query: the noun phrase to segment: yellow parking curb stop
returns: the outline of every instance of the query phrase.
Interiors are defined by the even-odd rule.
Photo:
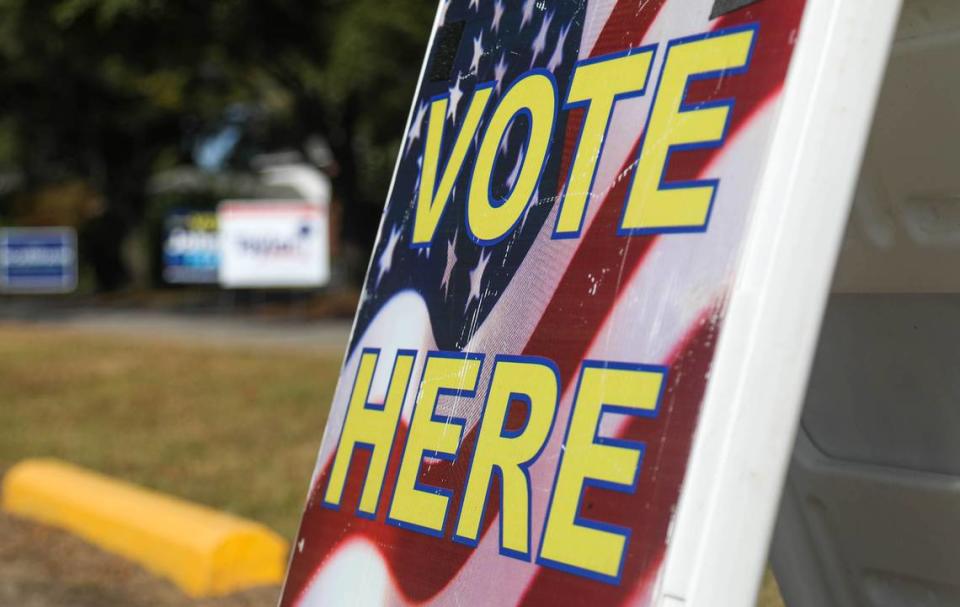
[[[217,596],[252,587],[279,583],[283,578],[288,550],[287,541],[263,525],[116,480],[61,461],[49,459],[35,459],[21,462],[8,471],[3,481],[2,508],[7,512],[67,530],[106,550],[135,561],[154,573],[168,578],[192,597]]]

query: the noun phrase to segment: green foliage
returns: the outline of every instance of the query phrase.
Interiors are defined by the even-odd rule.
[[[0,172],[15,162],[29,188],[66,178],[86,179],[102,195],[118,242],[145,217],[147,202],[145,188],[153,171],[189,160],[189,137],[216,125],[234,103],[255,109],[265,125],[256,134],[264,148],[298,147],[317,134],[328,140],[336,160],[335,192],[344,203],[347,237],[370,241],[386,191],[437,2],[429,0],[0,0],[0,123],[13,126],[0,131]]]

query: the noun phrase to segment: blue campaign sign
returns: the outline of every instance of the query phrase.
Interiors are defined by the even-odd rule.
[[[59,293],[73,292],[77,282],[77,253],[76,236],[73,228],[0,228],[0,292]]]
[[[164,281],[170,284],[216,284],[218,280],[219,256],[217,215],[213,212],[176,209],[167,216],[164,224],[163,247],[163,273]]]

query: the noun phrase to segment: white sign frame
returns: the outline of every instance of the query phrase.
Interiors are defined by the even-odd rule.
[[[689,605],[745,606],[754,604],[763,571],[826,301],[901,4],[900,0],[880,0],[871,4],[836,0],[808,0],[755,208],[748,232],[696,434],[658,594],[661,607]]]

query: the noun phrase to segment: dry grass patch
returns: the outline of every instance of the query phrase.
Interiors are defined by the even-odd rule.
[[[155,489],[261,521],[288,537],[294,535],[339,369],[339,359],[318,354],[252,348],[196,347],[116,337],[104,337],[46,328],[0,325],[0,382],[3,404],[0,408],[0,470],[26,457],[53,456]]]

